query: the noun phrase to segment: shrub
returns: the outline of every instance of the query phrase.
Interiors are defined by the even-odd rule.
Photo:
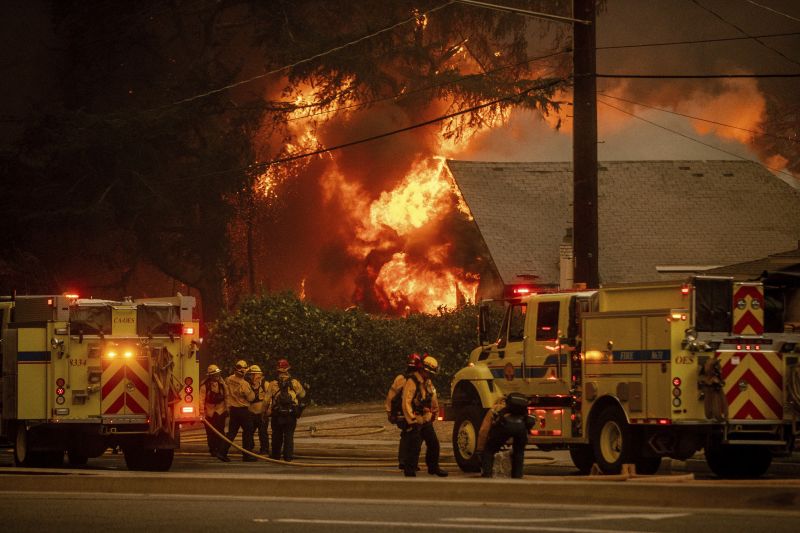
[[[433,379],[441,397],[448,397],[450,381],[455,372],[466,364],[469,353],[476,345],[476,305],[467,305],[455,310],[441,309],[438,315],[413,314],[406,318],[392,318],[370,315],[358,309],[338,310],[324,310],[300,300],[290,292],[251,298],[243,302],[237,311],[223,317],[211,331],[203,349],[205,358],[230,371],[238,358],[260,365],[268,379],[274,379],[276,361],[281,358],[288,359],[292,367],[291,374],[310,386],[310,397],[316,404],[332,404],[346,402],[383,400],[393,377],[404,370],[407,355],[414,352],[431,354],[439,361],[440,373]]]

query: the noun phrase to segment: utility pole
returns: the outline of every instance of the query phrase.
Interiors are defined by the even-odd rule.
[[[573,17],[577,19],[588,20],[590,24],[573,23],[574,38],[573,53],[574,77],[573,118],[573,240],[575,264],[574,283],[585,283],[588,288],[597,288],[599,284],[598,229],[597,126],[596,97],[596,29],[595,0],[573,0]]]

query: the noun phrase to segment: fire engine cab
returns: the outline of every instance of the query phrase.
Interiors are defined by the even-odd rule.
[[[481,463],[475,451],[478,430],[486,410],[499,398],[511,392],[521,392],[529,397],[529,413],[537,419],[528,441],[542,449],[567,448],[578,470],[587,474],[595,463],[603,473],[620,473],[623,464],[635,464],[638,473],[655,473],[664,457],[685,460],[704,448],[708,467],[720,477],[756,477],[766,473],[774,455],[791,453],[800,427],[800,275],[780,272],[751,283],[731,279],[695,276],[685,281],[605,286],[597,290],[531,294],[506,301],[504,318],[495,341],[487,342],[488,304],[480,306],[479,345],[471,354],[468,365],[455,375],[446,417],[455,420],[452,440],[455,458],[463,471],[478,471]]]
[[[181,426],[200,422],[199,399],[195,389],[199,384],[199,322],[193,318],[194,298],[178,294],[174,297],[116,301],[59,295],[0,297],[0,354],[2,358],[2,404],[0,408],[0,434],[13,444],[15,464],[25,466],[56,466],[63,462],[65,451],[71,465],[83,465],[90,458],[101,456],[109,447],[121,447],[128,469],[165,471],[171,467],[175,448],[179,447]]]

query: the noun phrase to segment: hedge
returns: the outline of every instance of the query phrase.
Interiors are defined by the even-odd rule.
[[[243,302],[236,312],[224,316],[210,332],[207,341],[203,346],[203,359],[218,364],[228,373],[239,358],[260,366],[268,379],[274,379],[276,361],[281,358],[289,359],[292,375],[308,385],[311,400],[316,404],[329,405],[338,403],[383,400],[393,378],[404,369],[407,355],[414,352],[431,354],[439,361],[440,370],[434,381],[441,397],[449,397],[451,376],[466,364],[470,351],[477,345],[476,328],[477,306],[469,304],[455,310],[441,309],[438,315],[413,314],[405,318],[393,318],[371,315],[354,308],[346,310],[324,310],[299,299],[293,293],[280,293],[251,298]]]

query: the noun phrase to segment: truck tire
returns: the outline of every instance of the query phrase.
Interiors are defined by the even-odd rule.
[[[31,432],[27,430],[24,424],[18,424],[15,431],[13,457],[16,466],[31,467],[46,467],[53,468],[60,467],[63,462],[63,451],[31,451]]]
[[[475,405],[469,405],[459,409],[456,413],[452,437],[453,453],[456,461],[460,469],[464,472],[481,472],[481,457],[475,451],[479,430],[485,414],[486,410],[479,406]]]
[[[635,462],[634,443],[633,434],[624,415],[617,406],[608,406],[601,412],[596,422],[591,424],[591,443],[596,463],[604,474],[620,474],[623,464]]]
[[[570,445],[569,450],[570,456],[575,466],[579,471],[581,475],[588,475],[595,460],[594,453],[591,445],[587,444],[579,444],[575,445]]]
[[[705,451],[706,462],[712,472],[720,478],[751,479],[760,477],[766,473],[772,461],[772,453],[764,446],[732,445],[716,444],[708,447]]]
[[[84,453],[74,450],[68,450],[67,454],[68,462],[71,466],[85,466],[88,462],[89,457]]]

